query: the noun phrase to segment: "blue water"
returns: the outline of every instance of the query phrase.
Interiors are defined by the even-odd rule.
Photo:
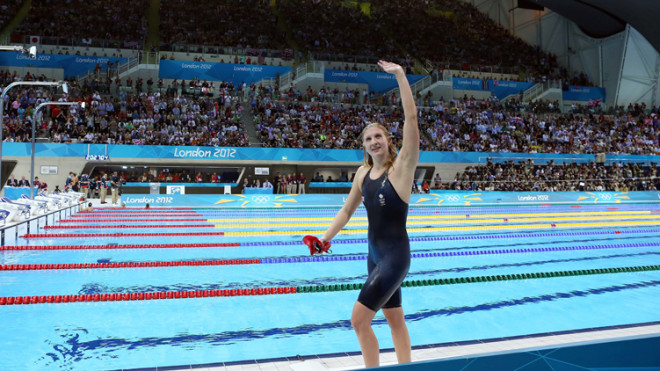
[[[0,363],[6,369],[117,369],[225,362],[302,355],[359,351],[359,346],[348,321],[358,291],[118,302],[13,305],[0,306]],[[299,242],[303,231],[324,231],[324,227],[307,224],[330,222],[311,219],[332,217],[337,210],[214,210],[210,209],[186,210],[187,216],[170,216],[154,208],[149,216],[113,210],[102,216],[95,211],[94,218],[134,219],[111,229],[82,228],[45,230],[52,238],[20,239],[23,245],[110,245],[139,244],[242,243],[237,247],[152,248],[1,251],[0,264],[102,263],[247,259],[262,259],[263,264],[237,265],[12,271],[0,271],[0,296],[23,296],[153,292],[299,286],[365,282],[366,273],[364,225],[348,225],[346,230],[360,233],[342,233],[334,240],[331,257],[343,260],[295,261],[310,256],[306,247]],[[606,206],[572,207],[464,208],[412,208],[408,228],[421,228],[410,232],[412,254],[444,253],[448,256],[413,257],[407,280],[413,280],[656,265],[660,262],[660,214],[649,213],[637,220],[622,211],[657,211],[658,205],[630,205],[611,210]],[[637,272],[403,288],[404,307],[413,345],[422,345],[647,322],[660,321],[660,271]],[[224,232],[249,232],[239,236],[100,236],[115,233]],[[148,225],[179,225],[187,223],[165,219],[199,219],[222,218],[231,220],[188,223],[218,225],[213,228],[149,228]],[[373,324],[382,348],[392,348],[388,327],[380,313]],[[78,223],[61,222],[57,225],[112,225],[108,222],[91,222],[87,215]],[[524,221],[547,212],[564,214],[544,217],[548,221]],[[565,223],[617,223],[621,225],[569,226]],[[429,232],[426,228],[447,227],[476,228]],[[56,237],[64,233],[85,233],[84,238]],[[560,220],[577,212],[580,219]],[[495,214],[530,214],[526,216],[494,216]],[[360,208],[355,217],[365,216]],[[451,214],[459,219],[442,218]]]

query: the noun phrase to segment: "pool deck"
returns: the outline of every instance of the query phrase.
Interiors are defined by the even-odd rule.
[[[413,362],[455,359],[547,349],[607,342],[660,336],[660,323],[621,326],[604,329],[591,329],[554,334],[519,337],[501,340],[497,339],[471,342],[465,342],[461,344],[441,344],[429,348],[413,349],[412,354]],[[236,371],[240,370],[251,371],[263,370],[276,371],[354,370],[364,368],[361,354],[334,357],[321,355],[315,357],[303,357],[305,360],[277,361],[273,362],[263,361],[252,361],[245,363],[206,367],[202,365],[191,365],[190,369],[205,371]],[[397,363],[394,351],[390,350],[381,352],[381,366],[393,365]],[[167,368],[172,370],[177,368]]]

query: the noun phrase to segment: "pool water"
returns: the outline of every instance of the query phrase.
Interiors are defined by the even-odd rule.
[[[360,208],[345,230],[333,240],[332,255],[309,257],[309,250],[300,241],[304,234],[322,234],[337,210],[181,209],[99,209],[60,221],[55,228],[19,240],[26,248],[5,247],[0,253],[0,298],[137,293],[190,292],[282,288],[282,294],[196,297],[148,300],[72,302],[0,305],[0,362],[6,369],[114,369],[198,364],[360,351],[349,320],[360,284],[366,280],[366,222],[364,210]],[[411,208],[408,221],[412,257],[402,301],[413,346],[660,321],[660,207],[656,205],[623,205],[617,206],[583,206],[459,208]],[[393,348],[387,323],[380,313],[373,323],[382,348]],[[86,268],[71,268],[70,264],[92,264]]]

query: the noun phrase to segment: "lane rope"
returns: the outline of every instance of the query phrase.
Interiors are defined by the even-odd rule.
[[[144,268],[159,267],[202,266],[265,264],[299,263],[367,260],[368,255],[362,254],[360,255],[331,255],[282,258],[236,259],[227,259],[175,261],[96,263],[64,263],[42,264],[14,264],[0,265],[0,271],[18,271],[64,269]],[[660,246],[660,242],[649,242],[645,243],[632,243],[622,244],[569,246],[534,248],[512,249],[480,250],[411,253],[411,258],[424,258],[487,255],[493,255],[550,252],[595,250],[606,249],[637,248]]]
[[[90,233],[60,234],[27,234],[20,237],[27,239],[34,238],[96,238],[119,237],[150,237],[173,236],[220,236],[243,237],[284,235],[322,235],[326,230],[316,230],[314,231],[306,230],[270,231],[258,232],[254,231],[220,232],[185,232],[179,233],[175,232],[161,233],[122,233],[94,234]],[[596,227],[600,228],[605,227],[609,227],[651,225],[660,225],[660,220],[656,221],[612,222],[599,222],[552,224],[533,224],[473,226],[435,227],[413,228],[407,228],[408,233],[429,232],[441,232],[462,231],[485,230],[520,229],[572,228]],[[343,229],[339,234],[343,235],[358,234],[367,234],[367,229]]]
[[[70,218],[79,219],[91,218],[98,217],[108,218],[117,217],[187,217],[200,216],[197,212],[183,213],[163,213],[165,214],[157,213],[134,214],[106,213],[82,212],[78,212],[80,213],[70,215]]]
[[[87,218],[83,220],[75,219],[60,219],[59,222],[62,223],[100,223],[104,222],[125,223],[125,222],[132,223],[147,221],[150,222],[208,222],[208,219],[193,218],[185,219],[175,219],[155,218],[153,219],[142,217],[141,216],[140,220],[132,219],[118,219],[114,218],[110,219],[101,219]]]
[[[609,216],[618,215],[656,215],[651,211],[645,210],[643,211],[629,211],[613,212],[609,211],[597,212],[566,212],[544,213],[504,213],[482,214],[427,215],[409,215],[407,220],[428,219],[432,220],[437,219],[451,219],[474,218],[497,219],[503,219],[518,218],[522,219],[546,217],[551,218],[565,216],[569,217],[582,216],[609,215]],[[295,221],[332,221],[334,217],[295,217],[291,218],[208,218],[207,221],[212,222],[253,222],[257,221],[262,222]],[[353,216],[350,220],[367,220],[367,216]]]
[[[283,228],[308,227],[322,227],[327,225],[327,223],[291,223],[287,220],[288,223],[284,222],[275,224],[271,223],[267,224],[198,224],[193,225],[183,224],[153,224],[107,225],[85,224],[47,225],[43,229],[96,229],[137,228],[141,229],[148,228],[225,228],[229,229],[256,228],[266,228],[270,227]],[[541,222],[545,223],[551,221],[594,220],[610,220],[615,219],[620,221],[625,220],[654,219],[660,218],[660,215],[642,215],[616,216],[582,217],[563,217],[545,218],[510,218],[473,219],[424,221],[416,220],[407,222],[407,226],[416,225],[427,225],[432,222],[435,225],[472,224],[482,224],[510,222]],[[358,227],[359,226],[363,227],[368,225],[368,221],[353,221],[347,223],[346,226]],[[136,222],[144,222],[150,220],[141,220]]]
[[[544,213],[504,213],[482,214],[430,215],[409,215],[408,220],[462,219],[470,219],[473,222],[477,221],[473,218],[498,219],[507,219],[515,220],[519,219],[528,220],[537,220],[542,217],[548,218],[586,216],[604,215],[608,216],[629,215],[633,216],[644,215],[655,218],[657,213],[651,211],[646,210],[642,211],[627,211],[613,212],[609,211],[597,212],[566,212]],[[154,219],[150,219],[146,216],[141,216],[143,221],[157,222],[164,221],[200,221],[222,223],[230,223],[245,222],[249,223],[260,222],[269,222],[278,223],[283,222],[328,221],[332,221],[333,217],[304,217],[282,218],[219,218],[187,219],[165,219],[166,216],[156,219],[155,218],[161,216],[154,216]],[[124,219],[106,218],[102,219],[93,217],[78,217],[74,219],[69,219],[59,220],[59,222],[68,223],[89,223],[112,222],[136,222],[136,219]],[[350,220],[367,220],[367,216],[354,216]],[[634,217],[628,217],[629,220]]]
[[[313,285],[238,289],[201,290],[191,291],[176,291],[102,294],[20,296],[0,297],[0,305],[18,305],[56,303],[132,301],[216,297],[247,296],[304,293],[329,292],[360,290],[364,283],[352,283],[347,284]],[[641,266],[546,272],[523,273],[515,274],[461,277],[435,279],[410,280],[402,282],[402,287],[419,287],[488,282],[520,280],[592,275],[655,271],[660,270],[660,265],[653,265],[649,266]]]
[[[246,246],[239,243],[191,243],[187,244],[175,243],[170,243],[168,244],[134,244],[112,245],[55,245],[33,246],[0,246],[0,251],[5,251],[56,250],[94,250],[117,249],[134,249],[157,248],[195,248],[218,247],[231,247]]]
[[[90,238],[123,237],[127,238],[132,237],[150,237],[173,236],[222,236],[226,234],[223,232],[179,232],[157,233],[148,233],[145,232],[141,233],[123,233],[93,234],[86,233],[64,234],[27,234],[20,237],[27,239],[32,238]]]
[[[246,246],[300,245],[300,241],[270,241],[266,242],[247,242],[221,243],[159,244],[86,245],[53,245],[33,246],[29,245],[7,246],[0,246],[0,251],[23,250],[47,250],[90,249],[130,249],[153,248],[173,248],[182,247],[186,248],[199,247],[223,247]],[[554,237],[571,237],[628,234],[647,234],[660,233],[660,229],[643,229],[639,230],[623,230],[605,231],[571,232],[531,233],[509,234],[472,235],[458,236],[420,237],[410,237],[409,241],[414,242],[423,241],[457,241],[491,239],[543,238]],[[333,244],[367,243],[367,239],[334,239]]]
[[[146,225],[142,224],[143,225],[124,225],[120,226],[114,225],[49,225],[42,227],[45,229],[82,229],[80,228],[89,229],[99,229],[136,228],[140,229],[151,228],[215,228],[218,226],[211,224],[196,224],[198,225],[182,224],[179,225],[175,224],[171,225],[163,224]]]

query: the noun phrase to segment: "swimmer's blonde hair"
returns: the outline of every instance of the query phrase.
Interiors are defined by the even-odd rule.
[[[396,158],[398,153],[396,148],[386,127],[379,123],[371,123],[365,127],[360,135],[360,139],[364,144],[364,135],[367,130],[374,127],[378,128],[382,131],[389,142],[388,153],[389,151],[389,157],[385,165],[386,169],[389,169],[393,164]],[[368,168],[371,168],[373,165],[373,159],[368,153],[365,146],[363,144],[363,165]]]

